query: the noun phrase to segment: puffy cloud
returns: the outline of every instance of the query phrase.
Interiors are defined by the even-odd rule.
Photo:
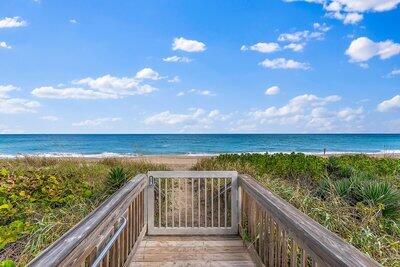
[[[300,95],[293,98],[289,101],[289,103],[281,107],[277,107],[273,106],[268,108],[264,110],[257,110],[250,113],[254,118],[262,119],[280,117],[291,115],[300,115],[304,113],[308,109],[312,107],[324,106],[329,103],[340,101],[340,96],[334,95],[322,98],[315,95],[309,94],[303,94],[305,95]]]
[[[206,50],[206,45],[200,41],[194,40],[185,39],[184,37],[180,37],[178,38],[174,38],[172,46],[172,50],[182,50],[188,52],[202,52]]]
[[[280,92],[280,88],[277,86],[271,86],[273,87],[269,87],[265,92],[266,95],[275,95],[279,93]]]
[[[0,98],[7,98],[9,97],[8,93],[10,92],[19,90],[19,88],[15,86],[11,85],[0,85]]]
[[[352,41],[349,47],[345,53],[350,57],[351,61],[356,62],[362,62],[366,61],[375,56],[379,56],[381,60],[382,59],[386,59],[396,55],[400,53],[400,44],[394,42],[390,40],[379,42],[375,42],[366,37],[361,37]]]
[[[54,122],[59,120],[59,118],[55,116],[50,115],[48,116],[42,116],[41,119],[47,121]]]
[[[142,81],[146,79],[154,80],[158,80],[163,78],[155,71],[149,68],[145,68],[137,73],[135,77],[117,77],[109,75],[106,75],[95,78],[89,77],[82,79],[73,81],[72,84],[77,85],[77,87],[73,86],[69,87],[61,87],[45,86],[34,89],[31,94],[37,97],[59,99],[114,99],[121,98],[128,96],[149,94],[159,90],[147,84],[142,84]]]
[[[400,1],[400,0],[284,0],[287,2],[303,1],[305,2],[321,4],[326,11],[328,16],[338,19],[342,21],[346,24],[353,24],[357,23],[363,19],[362,13],[369,12],[382,12],[391,10],[396,8]]]
[[[12,47],[5,42],[4,41],[0,41],[0,48],[11,49]]]
[[[242,51],[250,50],[259,52],[264,53],[271,53],[279,50],[280,48],[279,44],[274,42],[268,43],[259,42],[259,43],[249,46],[245,46],[244,44],[241,48]]]
[[[226,122],[231,118],[231,114],[222,114],[219,110],[215,109],[208,112],[203,109],[199,108],[190,108],[187,113],[175,113],[168,110],[153,115],[145,118],[144,123],[147,125],[154,125],[161,126],[159,125],[179,127],[181,132],[196,131],[207,129],[211,129],[218,122]]]
[[[392,98],[387,100],[382,101],[377,107],[377,110],[380,112],[386,112],[391,110],[400,108],[400,95],[397,95]]]
[[[27,25],[26,21],[22,20],[21,18],[17,16],[18,17],[6,17],[2,19],[0,19],[0,28],[10,28],[23,27]]]
[[[181,81],[179,76],[175,76],[167,81],[170,83],[177,83]]]
[[[363,117],[363,109],[364,108],[360,107],[356,109],[349,108],[345,108],[338,111],[337,115],[340,119],[344,121],[349,122],[362,119]]]
[[[257,129],[263,125],[274,125],[278,127],[284,127],[289,126],[291,129],[319,131],[326,131],[339,130],[344,131],[348,130],[353,132],[355,128],[359,129],[364,116],[362,107],[358,108],[351,108],[347,107],[342,109],[337,110],[330,108],[330,105],[341,100],[341,96],[333,95],[325,97],[321,97],[311,94],[303,94],[295,97],[289,100],[287,104],[279,107],[275,106],[269,107],[265,109],[258,109],[250,111],[248,114],[247,124],[254,125],[258,125]]]
[[[142,79],[159,80],[163,78],[159,75],[159,73],[150,68],[145,68],[136,73],[136,78],[138,79]]]
[[[41,106],[39,102],[20,98],[11,98],[9,95],[10,92],[19,90],[19,88],[12,85],[0,85],[0,113],[10,114],[25,113],[35,113],[40,106]]]
[[[277,69],[298,69],[307,70],[311,69],[310,65],[308,63],[304,63],[300,62],[290,59],[281,58],[271,59],[266,59],[263,61],[259,63],[261,65],[266,68]]]
[[[75,19],[70,19],[69,22],[73,24],[77,24],[79,22]]]
[[[292,33],[283,33],[279,35],[278,40],[278,41],[283,42],[298,42],[312,40],[320,40],[324,38],[324,33],[322,32],[311,32],[307,30],[303,31],[300,31]]]
[[[41,105],[36,101],[32,101],[24,99],[16,98],[8,98],[4,99],[0,99],[0,113],[10,114],[25,113],[35,113],[37,110]]]
[[[182,57],[178,56],[174,55],[176,56],[172,56],[164,58],[163,59],[164,62],[179,62],[188,63],[192,61],[193,60],[187,57]]]
[[[102,118],[98,118],[91,120],[86,120],[71,124],[74,126],[79,127],[93,127],[102,126],[106,126],[111,123],[113,123],[118,122],[122,120],[121,118],[113,117],[106,117]],[[105,125],[106,123],[107,125]]]
[[[390,77],[399,76],[400,74],[400,69],[395,69],[393,70],[386,76]]]
[[[295,52],[299,52],[303,50],[305,46],[305,44],[303,43],[291,43],[289,44],[284,46],[284,49],[289,49],[294,51]]]
[[[313,28],[316,30],[324,32],[327,32],[332,28],[330,27],[325,23],[322,24],[318,23],[313,23]]]
[[[179,124],[185,122],[191,121],[192,120],[196,120],[205,114],[205,111],[202,109],[194,109],[196,110],[192,110],[187,114],[172,113],[172,112],[168,110],[151,116],[145,119],[144,122],[146,124],[167,124],[172,125]]]

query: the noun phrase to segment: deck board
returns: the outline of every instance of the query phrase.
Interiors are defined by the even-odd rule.
[[[253,261],[242,240],[237,236],[146,236],[141,242],[131,262],[128,266],[134,267],[143,266],[219,266],[255,266]]]

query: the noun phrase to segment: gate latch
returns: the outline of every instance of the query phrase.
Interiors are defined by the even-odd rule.
[[[153,176],[149,176],[149,187],[155,186],[154,185],[154,177]]]

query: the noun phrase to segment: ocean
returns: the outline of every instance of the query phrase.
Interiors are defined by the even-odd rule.
[[[96,157],[119,156],[156,155],[214,155],[224,153],[280,153],[298,152],[322,154],[324,149],[329,153],[400,153],[400,134],[19,134],[15,135],[3,133],[0,137],[0,157],[11,157],[27,155],[33,156],[77,156]]]

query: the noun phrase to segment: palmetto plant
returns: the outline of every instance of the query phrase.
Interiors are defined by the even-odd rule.
[[[383,216],[388,217],[396,217],[400,215],[400,208],[399,210],[400,202],[400,193],[389,184],[386,182],[365,182],[357,188],[359,189],[356,192],[359,200],[367,204],[377,205],[382,204],[384,207],[382,211]]]
[[[126,182],[128,178],[128,173],[123,169],[125,168],[119,167],[118,166],[110,169],[107,180],[107,186],[108,186],[110,190],[114,191],[114,190],[119,188]]]

